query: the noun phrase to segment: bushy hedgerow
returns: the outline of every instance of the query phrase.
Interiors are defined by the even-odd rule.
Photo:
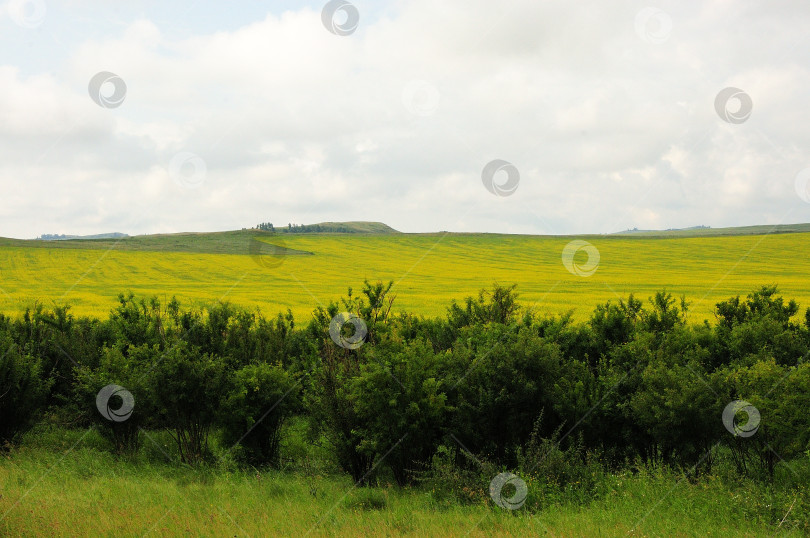
[[[484,479],[469,462],[487,462],[497,469],[528,469],[526,462],[541,449],[548,462],[563,461],[558,472],[528,474],[535,483],[564,483],[598,459],[605,468],[626,468],[638,461],[653,461],[697,475],[711,470],[721,446],[741,474],[771,477],[782,460],[800,457],[809,450],[810,314],[769,286],[717,303],[714,322],[689,323],[689,302],[662,291],[644,301],[633,296],[599,305],[585,322],[575,322],[571,312],[553,315],[523,309],[514,286],[497,286],[449,306],[444,316],[430,318],[393,312],[392,284],[365,282],[360,292],[315,309],[311,321],[297,324],[290,313],[269,317],[225,303],[185,310],[178,302],[122,294],[106,320],[74,318],[67,309],[36,306],[19,319],[0,317],[0,332],[11,350],[0,368],[0,402],[6,440],[16,438],[45,405],[63,421],[97,425],[119,452],[136,451],[144,431],[160,428],[171,432],[182,460],[196,464],[210,456],[209,434],[216,430],[225,450],[232,448],[238,459],[256,466],[277,464],[284,420],[294,414],[309,425],[312,439],[326,440],[336,462],[359,483],[385,475],[404,485],[430,470],[455,476],[449,465],[458,465],[458,481]],[[108,385],[120,386],[133,396],[135,408],[125,421],[111,421],[97,407],[98,392]],[[733,402],[744,402],[758,410],[755,434],[743,435],[721,417]],[[364,331],[354,341],[349,324],[334,330],[338,315],[361,319]]]

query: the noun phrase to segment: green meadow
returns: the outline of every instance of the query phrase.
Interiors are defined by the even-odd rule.
[[[683,475],[658,468],[643,468],[639,474],[625,472],[601,477],[600,492],[589,501],[561,500],[538,512],[501,510],[483,497],[469,504],[439,501],[434,493],[423,488],[357,487],[349,477],[320,468],[289,467],[279,470],[241,470],[224,463],[216,467],[196,468],[165,463],[164,453],[172,446],[167,436],[154,431],[137,459],[115,457],[96,430],[40,429],[27,435],[22,446],[9,457],[0,458],[0,535],[9,537],[52,536],[464,536],[474,537],[507,536],[603,537],[622,536],[803,536],[792,516],[806,508],[807,499],[773,485],[740,481],[729,468],[725,476],[693,483]],[[284,454],[302,460],[323,457],[300,439],[285,443]],[[780,481],[791,478],[787,470],[781,470]]]
[[[47,306],[68,304],[75,315],[107,316],[119,293],[130,291],[140,296],[177,297],[182,304],[196,306],[224,300],[270,314],[291,309],[297,319],[308,319],[313,307],[344,296],[349,286],[357,290],[365,280],[394,281],[395,309],[427,315],[442,314],[449,301],[471,295],[495,282],[517,283],[522,302],[537,311],[555,314],[573,310],[575,319],[586,319],[596,304],[625,297],[632,292],[644,300],[661,289],[690,300],[690,321],[713,320],[714,303],[732,296],[744,295],[762,284],[777,284],[782,293],[810,306],[810,288],[806,284],[810,261],[803,253],[810,241],[810,233],[749,233],[745,235],[685,236],[616,235],[563,237],[484,234],[273,234],[247,230],[238,232],[133,237],[124,240],[50,241],[0,240],[0,312],[17,316],[37,300]],[[599,264],[592,276],[579,276],[566,270],[560,257],[567,244],[574,239],[587,241],[599,249]],[[586,264],[587,254],[580,250],[573,261]]]

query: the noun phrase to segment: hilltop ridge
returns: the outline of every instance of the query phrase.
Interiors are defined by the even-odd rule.
[[[347,221],[345,222],[324,222],[313,224],[300,225],[290,224],[284,227],[275,227],[275,231],[282,233],[353,233],[376,234],[395,234],[402,233],[382,222],[364,221]]]
[[[81,236],[79,235],[51,234],[43,234],[35,240],[52,241],[70,240],[74,239],[78,240],[101,239],[115,239],[129,237],[128,234],[117,232],[105,233]]]
[[[713,228],[709,226],[697,226],[678,229],[656,230],[646,230],[632,229],[608,234],[612,236],[657,237],[677,237],[737,235],[760,235],[778,233],[797,233],[810,232],[810,223],[798,223],[794,224],[756,225],[733,227]]]

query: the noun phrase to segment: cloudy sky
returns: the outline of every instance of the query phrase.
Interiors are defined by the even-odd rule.
[[[807,1],[577,2],[450,0],[354,0],[347,6],[321,1],[168,2],[161,1],[16,0],[0,6],[0,236],[30,238],[45,233],[144,233],[238,229],[266,221],[278,224],[346,220],[378,220],[406,232],[450,230],[553,234],[607,233],[629,228],[665,228],[810,222],[810,134],[810,6]]]

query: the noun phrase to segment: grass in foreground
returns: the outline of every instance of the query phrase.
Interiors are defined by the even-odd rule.
[[[441,497],[419,488],[398,489],[393,487],[355,488],[346,476],[322,472],[237,470],[224,465],[194,469],[160,461],[163,438],[158,434],[134,460],[112,457],[95,431],[50,430],[28,436],[22,448],[0,458],[0,536],[173,536],[190,535],[203,536],[519,536],[534,535],[565,536],[742,536],[803,535],[791,504],[791,496],[762,484],[705,478],[695,483],[664,471],[605,477],[604,494],[591,502],[552,504],[536,515],[520,510],[509,513],[486,502],[466,506],[442,501]]]

